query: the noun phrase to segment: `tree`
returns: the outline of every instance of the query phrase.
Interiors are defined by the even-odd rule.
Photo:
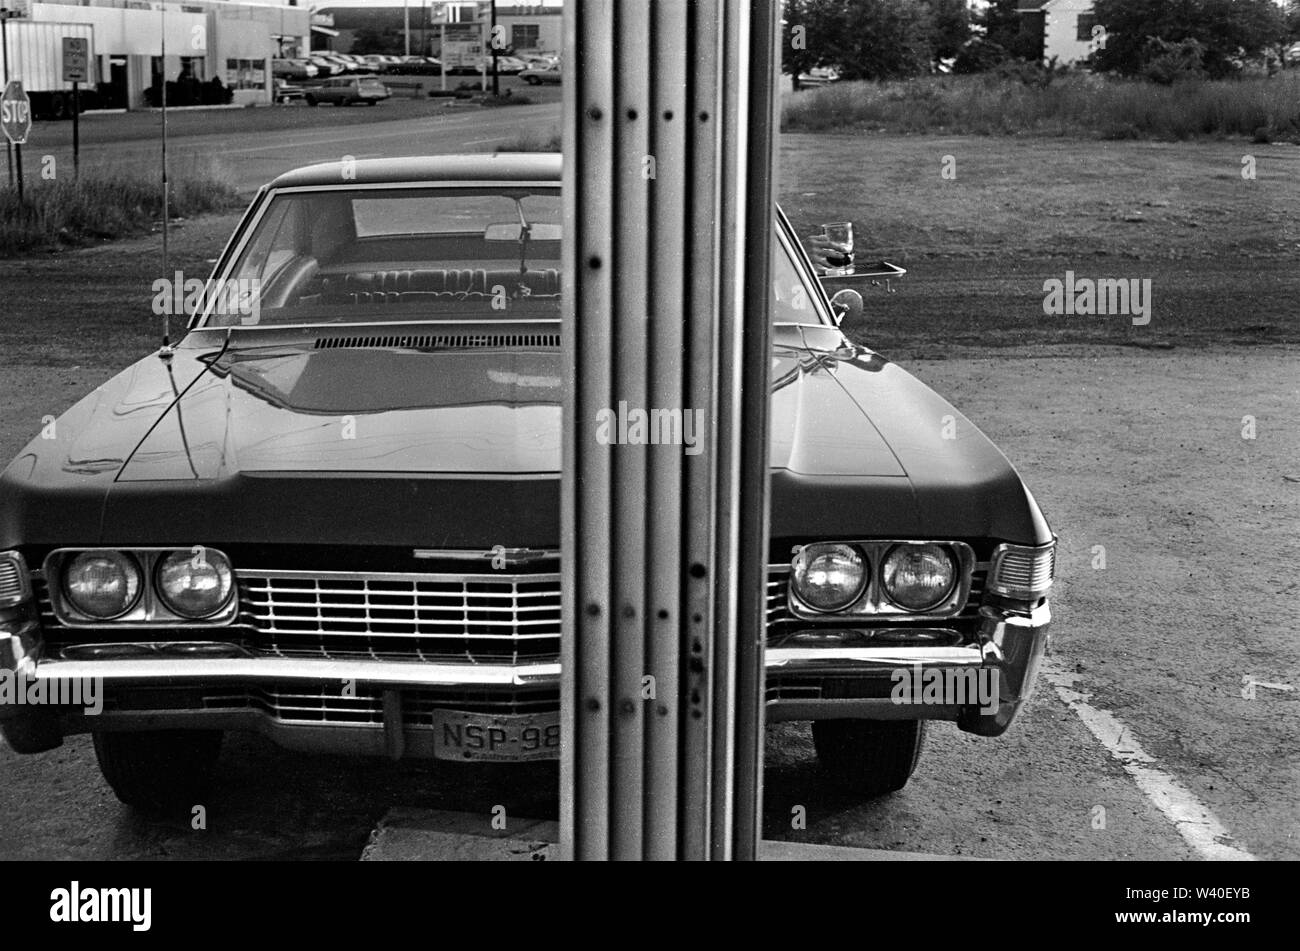
[[[400,31],[390,30],[384,30],[372,27],[363,27],[354,34],[352,49],[365,54],[384,54],[395,55],[404,52],[404,38]]]
[[[927,7],[930,15],[931,25],[930,45],[932,62],[937,65],[940,60],[954,58],[971,37],[971,22],[967,0],[922,0],[923,5]]]
[[[912,76],[928,71],[933,56],[934,24],[928,0],[787,0],[785,8],[783,71],[796,75],[818,66],[835,66],[843,79],[888,79]]]
[[[1200,70],[1212,77],[1220,77],[1234,72],[1239,57],[1255,55],[1279,42],[1286,28],[1282,11],[1273,0],[1097,0],[1093,12],[1106,31],[1106,44],[1095,56],[1096,67],[1129,75],[1142,74],[1153,61],[1169,55],[1172,44],[1182,49],[1192,49],[1184,41],[1194,41],[1201,46]]]
[[[834,65],[830,58],[835,28],[835,5],[824,0],[786,0],[782,27],[783,39],[783,52],[782,71],[794,77],[795,88],[798,89],[798,76],[820,66]]]
[[[1009,59],[1039,60],[1042,54],[1041,38],[1026,29],[1027,25],[1033,22],[1017,11],[1019,0],[992,0],[975,18],[975,28],[984,34],[972,41],[978,48],[969,50],[963,58],[964,71],[979,71],[983,68],[992,68]]]

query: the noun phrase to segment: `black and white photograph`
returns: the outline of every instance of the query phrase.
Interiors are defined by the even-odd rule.
[[[1235,864],[1300,858],[1300,0],[341,0],[0,0],[1,124],[7,151],[0,201],[0,853],[12,878],[42,868],[34,921],[149,931],[169,902],[148,888],[113,890],[116,864],[161,890],[179,863],[589,861],[948,862],[953,883],[1000,863],[1066,863],[1090,875],[1088,913],[1111,934],[1151,924],[1250,938],[1253,891]],[[1057,890],[1047,868],[1013,887],[1029,901]]]

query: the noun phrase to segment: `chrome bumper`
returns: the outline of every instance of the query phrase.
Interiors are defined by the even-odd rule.
[[[878,629],[844,630],[839,642],[814,629],[792,632],[767,649],[765,662],[768,682],[767,716],[770,721],[847,718],[870,719],[954,719],[962,730],[991,737],[1003,733],[1033,689],[1048,639],[1051,612],[1045,603],[1027,615],[981,607],[978,643],[965,646],[862,646]],[[254,655],[222,642],[104,644],[65,648],[60,657],[40,657],[39,626],[32,612],[12,611],[0,616],[0,671],[21,671],[26,678],[65,681],[95,679],[110,687],[181,687],[227,683],[254,685],[275,682],[352,682],[378,687],[450,687],[499,688],[559,686],[559,663],[509,664],[474,664],[294,658]],[[925,670],[997,670],[998,695],[992,707],[943,703],[899,703],[892,695],[898,671],[916,669]],[[199,711],[178,712],[173,724],[165,711],[147,714],[153,728],[172,726],[221,728],[218,715]],[[0,704],[0,723],[8,736],[15,720],[50,717],[54,710]],[[74,733],[100,727],[71,711],[62,711],[60,733]],[[104,713],[102,727],[111,728],[118,714]],[[809,643],[802,635],[816,635],[816,643]],[[139,712],[122,718],[139,720]]]

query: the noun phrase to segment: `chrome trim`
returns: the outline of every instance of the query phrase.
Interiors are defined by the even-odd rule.
[[[888,669],[920,663],[937,666],[962,667],[984,665],[984,658],[979,646],[953,647],[892,647],[845,647],[771,648],[765,654],[765,667],[774,670],[795,666],[799,672],[818,673],[841,672],[849,674],[875,669]]]
[[[33,592],[30,575],[23,555],[17,551],[0,551],[0,608],[12,607],[24,603],[32,598]],[[5,572],[6,566],[11,574],[11,581],[5,581]]]
[[[456,664],[361,660],[292,659],[275,657],[182,659],[164,656],[159,658],[85,661],[46,657],[40,661],[32,676],[43,679],[100,678],[109,683],[166,683],[179,686],[188,682],[207,684],[221,681],[252,682],[272,680],[335,680],[377,684],[451,686],[527,686],[558,682],[560,671],[558,662],[523,665],[499,664]]]
[[[223,551],[211,546],[169,547],[132,547],[95,546],[79,548],[61,548],[51,551],[43,561],[39,576],[45,583],[51,609],[58,623],[68,629],[105,628],[126,630],[163,627],[177,629],[209,629],[231,626],[239,612],[238,574],[230,558]],[[66,560],[75,555],[102,551],[127,555],[134,558],[141,572],[141,589],[133,605],[117,617],[105,619],[92,617],[78,610],[64,594],[61,570]],[[174,613],[160,596],[156,587],[156,568],[164,556],[176,552],[194,551],[194,547],[220,555],[230,566],[234,580],[230,597],[223,609],[205,618],[188,618]]]
[[[415,549],[412,554],[416,559],[479,562],[485,560],[491,562],[500,559],[506,567],[511,567],[543,561],[559,560],[560,554],[559,549],[508,548],[501,546],[495,546],[490,550],[476,551],[468,550]]]
[[[1056,542],[1055,537],[1051,543],[1041,546],[1029,546],[1014,544],[1002,544],[997,546],[990,558],[990,567],[987,584],[988,590],[1007,597],[1020,600],[1033,600],[1043,597],[1052,587],[1055,579],[1056,557]],[[1004,585],[1000,584],[999,577],[1003,560],[1010,556],[1020,555],[1029,557],[1032,561],[1030,569],[1030,580],[1034,579],[1040,571],[1039,559],[1045,554],[1048,560],[1046,583],[1038,587],[1012,583]]]
[[[792,583],[787,584],[787,605],[793,617],[803,620],[826,620],[890,618],[923,621],[951,619],[962,614],[970,594],[976,563],[973,549],[965,543],[956,541],[907,539],[859,540],[828,539],[808,544],[843,544],[857,547],[867,560],[869,571],[868,581],[859,597],[847,607],[837,611],[823,612],[804,604],[799,598]],[[921,611],[913,611],[894,604],[884,593],[883,560],[893,548],[900,545],[936,545],[946,548],[957,556],[958,582],[950,593],[936,607]],[[781,567],[773,565],[769,570],[774,571]],[[791,565],[785,565],[785,571],[791,571]],[[792,556],[805,546],[798,546]]]
[[[552,573],[455,572],[451,573],[278,571],[246,569],[237,572],[241,590],[240,624],[252,631],[258,649],[282,656],[317,656],[332,658],[350,655],[377,660],[408,659],[436,663],[453,659],[466,663],[530,662],[558,656],[560,640],[560,574]]]

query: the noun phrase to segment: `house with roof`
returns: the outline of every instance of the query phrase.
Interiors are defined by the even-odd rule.
[[[1041,55],[1044,61],[1050,61],[1054,56],[1060,64],[1073,64],[1085,59],[1093,52],[1095,41],[1093,30],[1099,24],[1093,10],[1093,0],[1019,0],[1017,11],[1022,18],[1022,32],[1041,39]]]

